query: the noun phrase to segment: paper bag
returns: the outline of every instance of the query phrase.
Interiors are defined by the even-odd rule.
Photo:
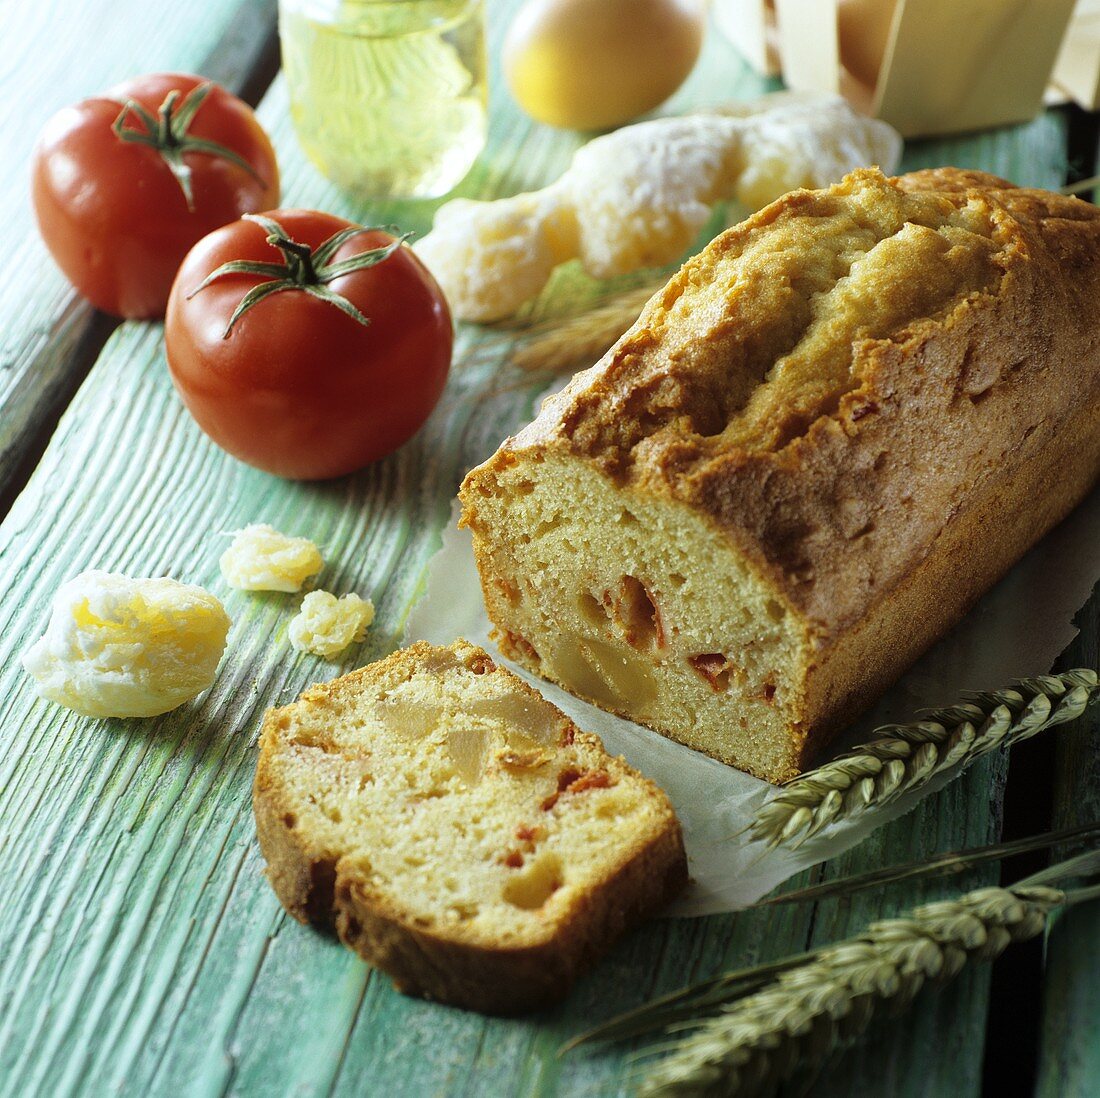
[[[755,71],[763,75],[777,75],[780,70],[778,50],[774,0],[714,0],[714,18],[717,26]]]

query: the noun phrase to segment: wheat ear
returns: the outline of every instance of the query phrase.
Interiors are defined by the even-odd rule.
[[[887,804],[948,771],[956,775],[981,756],[1001,746],[1014,744],[1050,727],[1077,719],[1100,691],[1096,671],[1081,668],[1058,674],[1018,680],[1009,689],[964,695],[963,703],[923,712],[921,721],[878,728],[872,739],[841,756],[790,781],[759,809],[747,830],[752,838],[773,847],[795,848],[839,822],[846,821]]]
[[[722,1008],[718,1016],[673,1027],[691,1031],[676,1040],[671,1054],[649,1065],[639,1093],[643,1095],[752,1095],[769,1093],[798,1069],[820,1063],[840,1042],[860,1034],[880,1009],[902,1010],[928,981],[943,983],[957,975],[969,960],[992,961],[1011,943],[1033,938],[1045,929],[1051,912],[1076,898],[1058,889],[1022,884],[1011,888],[983,888],[953,900],[922,905],[904,917],[874,922],[863,935],[823,949],[811,960],[781,973],[765,988]],[[1082,890],[1081,898],[1090,898],[1095,890]]]
[[[528,371],[554,373],[572,372],[579,367],[590,365],[600,358],[636,320],[647,301],[663,285],[663,281],[618,294],[575,316],[559,321],[545,323],[533,328],[528,337],[512,352],[510,364]]]

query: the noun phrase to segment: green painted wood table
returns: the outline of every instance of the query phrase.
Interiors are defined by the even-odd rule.
[[[0,70],[1,191],[7,226],[7,260],[0,268],[0,1064],[0,1095],[571,1095],[627,1093],[627,1047],[558,1056],[560,1043],[590,1024],[687,981],[838,938],[923,899],[998,879],[995,867],[946,883],[911,884],[851,898],[686,921],[655,921],[628,938],[554,1011],[523,1021],[494,1020],[405,998],[340,945],[287,919],[262,876],[249,802],[260,714],[340,669],[288,649],[286,597],[228,593],[217,574],[222,533],[256,520],[309,533],[327,548],[326,586],[374,597],[377,623],[343,667],[372,660],[396,647],[463,473],[523,419],[547,381],[508,366],[508,333],[461,327],[449,388],[425,429],[399,453],[356,475],[321,485],[286,483],[237,463],[205,440],[178,401],[167,376],[159,324],[109,321],[74,297],[38,242],[29,206],[26,163],[36,131],[56,108],[143,70],[194,69],[223,80],[257,102],[284,169],[285,201],[424,232],[434,204],[366,205],[336,191],[302,157],[290,128],[270,0],[216,0],[157,8],[130,0],[0,0],[6,59]],[[917,1001],[904,1024],[882,1024],[808,1084],[815,1095],[1100,1094],[1100,909],[1092,904],[1058,921],[1048,937]],[[87,567],[184,578],[222,593],[234,622],[227,659],[213,688],[197,702],[156,720],[86,720],[35,697],[17,657],[41,628],[50,596],[62,580]],[[1097,816],[1100,811],[1100,728],[1086,721],[986,761],[851,851],[792,882],[824,878]],[[1023,125],[956,139],[909,144],[906,167],[948,163],[985,168],[1025,184],[1053,187],[1091,171],[1097,148],[1093,117],[1061,108]],[[494,71],[490,143],[459,192],[479,198],[538,187],[559,174],[582,139],[532,124],[511,103]],[[667,110],[746,97],[769,89],[712,33],[701,64]],[[1082,634],[1060,666],[1097,665],[1097,597],[1079,612]],[[568,274],[554,281],[538,308],[561,311],[596,290]],[[514,2],[490,3],[492,55]]]

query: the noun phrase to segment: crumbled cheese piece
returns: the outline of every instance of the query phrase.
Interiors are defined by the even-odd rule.
[[[239,590],[297,592],[308,578],[320,572],[323,567],[323,560],[317,545],[305,538],[284,535],[267,524],[253,524],[235,532],[233,542],[220,559],[221,572],[228,585]]]
[[[349,645],[362,640],[368,627],[374,619],[375,609],[370,599],[365,600],[352,593],[339,598],[326,591],[312,591],[304,597],[299,613],[288,624],[291,643],[295,649],[327,658],[337,655]]]
[[[218,599],[202,588],[166,578],[136,579],[101,571],[87,571],[62,584],[55,595],[45,634],[24,653],[22,664],[35,681],[38,694],[85,715],[100,717],[152,716],[169,711],[198,695],[213,682],[231,622]]]
[[[486,322],[507,316],[542,289],[557,264],[578,256],[587,271],[598,279],[673,262],[691,245],[717,203],[735,199],[754,210],[795,187],[820,187],[836,182],[854,168],[878,165],[889,174],[898,165],[901,137],[883,121],[861,117],[841,98],[780,93],[754,102],[682,117],[660,118],[628,126],[592,140],[577,152],[570,168],[548,189],[490,202],[453,201],[439,208],[433,229],[415,249],[441,285],[457,318]]]

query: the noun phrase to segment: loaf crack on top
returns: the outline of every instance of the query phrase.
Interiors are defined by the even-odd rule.
[[[700,461],[737,447],[749,453],[779,451],[822,416],[836,413],[842,397],[869,380],[863,341],[904,338],[913,323],[944,325],[960,304],[997,292],[1009,242],[997,228],[990,208],[979,204],[958,205],[944,194],[870,186],[860,175],[829,192],[800,192],[723,236],[649,304],[645,323],[621,343],[601,378],[601,389],[578,396],[562,425],[577,447],[607,459],[613,468],[625,461],[646,461],[671,444],[695,443]]]

